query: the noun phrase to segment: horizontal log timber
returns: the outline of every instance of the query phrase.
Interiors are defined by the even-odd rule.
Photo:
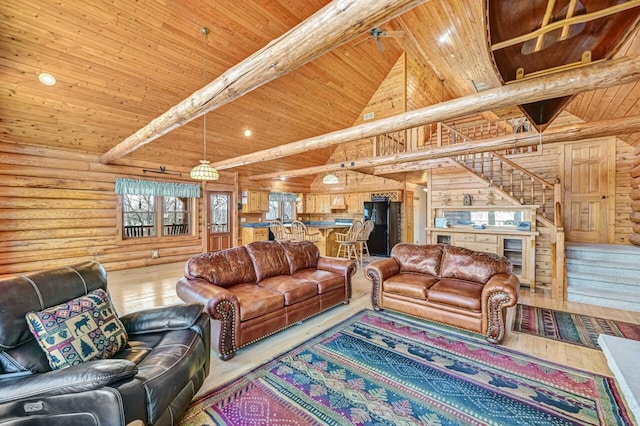
[[[213,167],[221,170],[289,156],[348,142],[408,129],[432,123],[449,120],[500,108],[576,94],[582,92],[624,84],[640,80],[640,54],[601,62],[578,69],[559,72],[522,81],[518,81],[502,87],[459,98],[345,129],[309,138],[303,140],[213,163]]]
[[[393,18],[424,2],[426,0],[335,0],[301,23],[227,71],[210,83],[153,120],[100,157],[100,162],[106,164],[127,154],[206,113],[214,110],[273,80],[290,72],[360,35],[364,32]]]
[[[384,156],[359,159],[343,163],[334,163],[290,171],[249,176],[251,180],[261,180],[287,178],[344,170],[353,170],[374,167],[373,174],[386,174],[417,170],[426,167],[420,163],[404,166],[400,170],[396,164],[426,160],[430,160],[458,155],[525,147],[538,144],[542,141],[543,144],[554,143],[562,141],[572,141],[625,133],[631,129],[640,131],[640,116],[616,119],[604,120],[596,122],[575,124],[553,128],[549,128],[541,135],[534,132],[517,133],[485,140],[481,142],[470,142],[445,146],[436,148]]]

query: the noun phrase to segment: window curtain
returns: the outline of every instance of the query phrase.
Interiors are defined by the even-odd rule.
[[[297,194],[293,193],[289,193],[271,192],[269,195],[269,201],[280,202],[296,202],[298,197]]]
[[[115,194],[122,194],[144,195],[163,196],[171,196],[185,198],[199,198],[201,195],[201,189],[199,185],[191,184],[164,182],[159,182],[153,181],[116,178],[115,183]]]

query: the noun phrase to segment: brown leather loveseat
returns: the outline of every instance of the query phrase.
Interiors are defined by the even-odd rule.
[[[311,242],[256,241],[246,245],[217,252],[206,253],[192,257],[185,265],[185,276],[175,285],[178,296],[185,301],[203,303],[212,320],[212,346],[223,360],[232,359],[237,349],[339,304],[349,302],[351,295],[351,278],[357,269],[354,261],[320,256],[318,248]]]
[[[473,251],[469,249],[442,244],[430,245],[418,245],[402,243],[394,247],[389,258],[374,261],[365,268],[365,275],[372,283],[372,304],[375,310],[388,309],[458,327],[483,334],[490,343],[500,343],[504,337],[506,308],[517,304],[520,283],[516,276],[512,274],[512,265],[508,259],[494,254]]]

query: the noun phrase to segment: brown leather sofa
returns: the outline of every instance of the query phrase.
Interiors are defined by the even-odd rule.
[[[125,425],[139,419],[143,424],[164,425],[176,424],[209,373],[210,359],[210,321],[201,304],[183,304],[145,310],[119,316],[128,336],[128,345],[109,359],[97,359],[52,371],[45,354],[29,330],[24,314],[58,305],[98,289],[107,290],[107,274],[98,262],[89,261],[74,265],[0,280],[0,425]]]
[[[512,274],[512,265],[508,259],[494,254],[473,251],[469,249],[442,244],[432,245],[418,245],[402,243],[396,245],[392,250],[390,258],[377,260],[369,264],[365,270],[365,275],[372,283],[372,304],[375,310],[388,309],[458,327],[483,334],[490,343],[501,343],[505,333],[505,309],[517,303],[520,284],[518,278]]]
[[[351,295],[351,278],[357,268],[354,261],[320,256],[318,248],[311,242],[256,241],[240,247],[194,256],[185,264],[185,276],[176,285],[177,294],[183,301],[203,303],[212,320],[212,346],[218,353],[221,360],[228,360],[234,356],[237,349],[339,304],[349,302]]]

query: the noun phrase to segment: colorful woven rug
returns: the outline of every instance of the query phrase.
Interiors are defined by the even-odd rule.
[[[499,346],[490,345],[480,336],[400,316],[366,310],[359,313],[334,328],[267,363],[248,374],[219,388],[192,404],[183,418],[182,425],[372,425],[376,424],[481,425],[616,425],[634,424],[614,379],[551,363]]]
[[[529,334],[600,350],[597,340],[599,334],[606,334],[640,341],[640,324],[636,324],[584,315],[525,305],[517,304],[513,327],[513,331]]]

